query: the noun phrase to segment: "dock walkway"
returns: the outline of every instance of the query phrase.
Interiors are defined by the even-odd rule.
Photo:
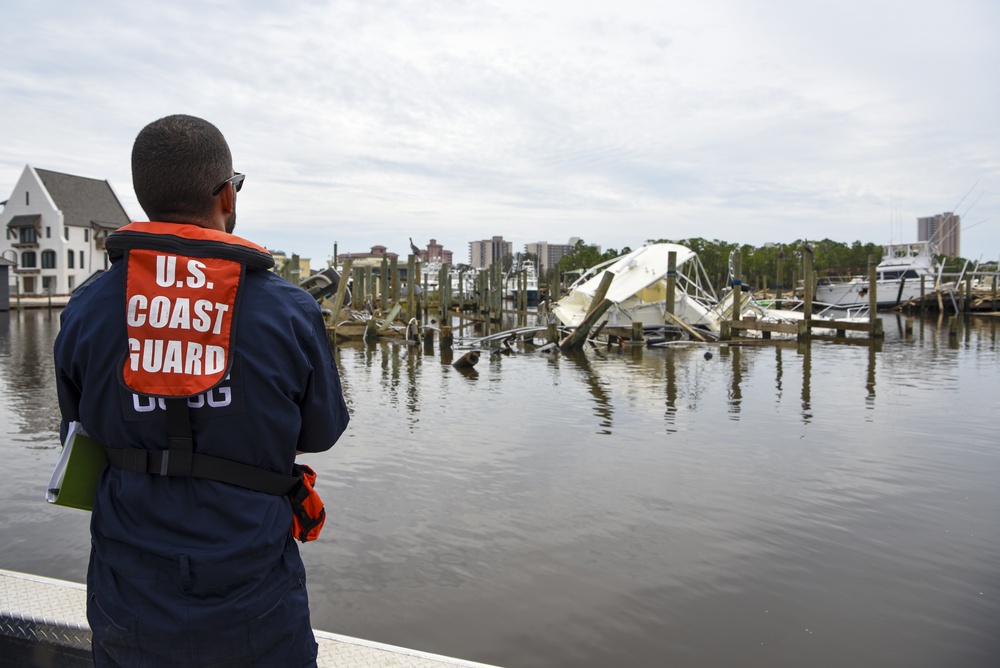
[[[81,584],[0,569],[0,666],[53,665],[72,667],[90,665],[91,634],[86,617],[86,586]],[[467,661],[315,630],[319,648],[318,667],[323,668],[331,667],[468,668],[497,668],[486,664]]]

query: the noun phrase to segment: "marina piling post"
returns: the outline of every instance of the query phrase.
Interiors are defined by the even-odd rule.
[[[676,286],[676,278],[677,274],[676,267],[676,251],[668,251],[668,265],[666,295],[666,312],[670,314],[675,314]]]
[[[429,276],[425,275],[421,272],[419,260],[418,259],[417,267],[418,275],[422,276],[423,282],[421,297],[419,301],[422,305],[420,313],[426,316],[429,316],[429,301],[430,297],[429,292]]]
[[[604,298],[597,306],[590,311],[583,321],[574,331],[571,336],[562,343],[560,347],[564,352],[578,349],[582,347],[587,339],[590,332],[594,325],[605,313],[610,308],[613,303]],[[613,276],[610,272],[606,272],[606,276]]]
[[[743,299],[742,278],[742,266],[741,253],[737,251],[733,254],[732,263],[733,272],[732,281],[732,305],[731,320],[738,323],[742,318],[742,303]]]
[[[804,287],[803,291],[804,313],[804,319],[808,324],[812,316],[812,306],[814,291],[813,264],[813,250],[811,246],[805,245],[803,248],[803,275]]]
[[[410,254],[407,260],[407,289],[406,293],[407,299],[407,321],[411,320],[415,317],[416,311],[416,301],[415,280],[417,280],[415,272],[415,260],[414,255]]]
[[[365,298],[364,276],[363,267],[355,267],[352,272],[353,290],[352,300],[356,308],[364,304]]]
[[[447,265],[442,264],[438,273],[438,284],[439,314],[442,324],[445,322],[450,304],[450,280],[448,276],[448,269]]]
[[[377,341],[377,330],[375,318],[371,318],[366,321],[362,339],[367,343]]]
[[[338,321],[340,311],[343,305],[348,283],[348,277],[350,277],[353,259],[345,260],[341,270],[341,277],[338,283],[337,290],[335,294],[332,311],[332,318],[335,326]]]
[[[871,328],[870,334],[873,338],[876,337],[878,319],[877,316],[877,266],[873,256],[869,256],[868,276],[869,282],[869,290],[868,294],[869,300],[869,320]]]
[[[505,283],[501,263],[495,263],[495,267],[493,286],[494,286],[493,295],[493,308],[491,312],[494,316],[496,323],[502,323],[504,312],[504,293]]]
[[[388,288],[389,284],[389,278],[388,259],[383,257],[381,264],[380,275],[380,304],[382,309],[388,308],[389,303],[395,303],[391,301],[391,296]]]
[[[972,302],[972,280],[971,276],[966,276],[965,281],[965,298],[963,311],[966,312],[970,311],[971,306]]]
[[[557,325],[554,323],[549,323],[547,326],[547,339],[549,342],[559,344],[559,337]]]
[[[782,289],[783,285],[782,272],[782,268],[784,256],[783,248],[779,250],[776,261],[776,275],[777,275],[775,287],[776,291],[775,302],[775,308],[780,309],[782,302]]]
[[[926,289],[926,276],[920,276],[920,310],[921,316],[925,312],[926,306],[925,301]]]
[[[604,299],[614,278],[614,274],[606,270],[591,302],[590,314],[588,312],[587,319],[590,315]]]
[[[442,349],[449,348],[453,345],[454,337],[452,327],[449,325],[445,325],[441,327],[440,342]]]
[[[389,259],[390,297],[390,302],[397,303],[400,301],[400,288],[399,284],[400,276],[398,266],[398,260],[395,256]]]
[[[637,342],[643,341],[643,323],[634,321],[632,323],[632,336],[631,340]]]
[[[731,340],[732,336],[731,321],[722,319],[719,323],[720,327],[719,341],[727,341]]]

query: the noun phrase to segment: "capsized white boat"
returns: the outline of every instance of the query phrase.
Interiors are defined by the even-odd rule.
[[[596,293],[606,271],[614,276],[605,297],[613,304],[600,320],[611,326],[628,327],[637,322],[647,325],[658,325],[667,322],[666,306],[669,253],[676,252],[676,282],[673,314],[691,326],[712,327],[716,317],[711,314],[711,309],[718,301],[699,259],[694,251],[680,244],[661,243],[644,246],[624,255],[595,266],[570,285],[568,294],[551,305],[551,311],[565,326],[578,327],[589,312]]]
[[[717,297],[696,254],[687,247],[677,244],[664,243],[645,246],[608,262],[595,266],[570,286],[569,293],[551,306],[551,311],[565,326],[578,327],[589,312],[604,274],[609,271],[614,276],[605,297],[613,304],[599,322],[615,327],[628,327],[637,322],[646,327],[669,324],[666,308],[667,277],[669,269],[669,252],[676,252],[676,282],[673,315],[688,325],[700,328],[717,336],[720,332],[722,321],[734,319],[734,294],[741,294],[739,318],[754,318],[761,322],[793,322],[804,318],[804,313],[796,310],[768,308],[756,301],[749,292],[727,292],[721,299]],[[830,316],[815,313],[811,316],[814,321],[833,320]],[[850,320],[862,320],[855,317],[840,318]]]

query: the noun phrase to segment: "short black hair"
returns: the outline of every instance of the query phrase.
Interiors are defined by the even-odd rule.
[[[133,185],[138,201],[150,220],[168,222],[208,216],[213,203],[212,188],[233,175],[232,157],[228,144],[217,127],[205,120],[187,115],[179,114],[165,117],[150,123],[140,131],[135,140],[131,157]]]

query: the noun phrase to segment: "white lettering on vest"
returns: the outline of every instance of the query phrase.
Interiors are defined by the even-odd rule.
[[[224,370],[226,365],[226,352],[223,347],[214,345],[204,345],[194,342],[184,342],[176,340],[144,339],[128,338],[129,362],[132,372],[142,370],[149,373],[181,374],[197,376],[206,375],[211,376]]]
[[[156,282],[159,287],[170,287],[174,285],[176,272],[176,257],[172,256],[156,255]]]
[[[196,260],[188,260],[188,269],[189,275],[186,280],[187,286],[191,288],[199,288],[204,287],[206,282],[205,275],[202,270],[206,265]]]

